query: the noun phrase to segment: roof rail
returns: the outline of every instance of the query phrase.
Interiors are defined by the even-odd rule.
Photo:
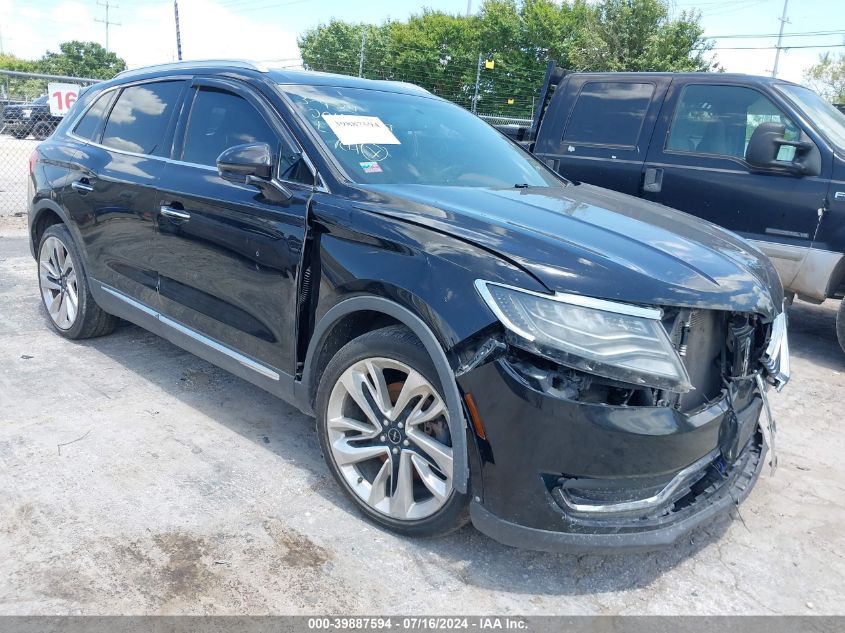
[[[265,66],[258,63],[246,60],[230,59],[204,59],[202,60],[186,60],[161,64],[152,65],[124,71],[116,75],[116,78],[130,76],[153,70],[165,70],[178,69],[186,66],[195,67],[208,67],[225,66],[253,70],[260,72],[267,72],[270,70]]]

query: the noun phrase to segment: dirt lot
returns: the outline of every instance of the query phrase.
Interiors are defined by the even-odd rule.
[[[35,273],[19,218],[0,218],[0,599],[0,614],[299,613],[702,614],[845,613],[845,431],[838,416],[845,396],[845,360],[833,333],[835,305],[796,305],[791,312],[794,381],[772,401],[779,425],[780,468],[772,479],[765,475],[742,508],[742,518],[725,518],[672,549],[654,554],[579,557],[520,551],[498,545],[469,527],[443,540],[413,541],[395,537],[363,522],[335,486],[320,456],[312,421],[262,391],[133,326],[124,325],[112,336],[82,343],[67,342],[49,331],[37,299]]]

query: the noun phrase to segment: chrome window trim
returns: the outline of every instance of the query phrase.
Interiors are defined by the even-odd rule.
[[[645,307],[586,296],[567,293],[561,293],[545,294],[506,284],[477,279],[475,283],[476,289],[500,320],[504,323],[509,323],[509,319],[499,310],[495,300],[487,287],[489,285],[498,286],[506,289],[552,301],[608,312],[653,320],[661,320],[663,316],[663,310],[659,308]]]

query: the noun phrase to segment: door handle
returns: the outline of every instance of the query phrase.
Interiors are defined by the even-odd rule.
[[[71,183],[71,187],[75,190],[82,192],[92,192],[94,188],[89,184],[80,180],[81,181],[75,181]]]
[[[643,191],[647,193],[658,193],[662,191],[663,168],[650,168],[646,168],[644,175]]]
[[[160,213],[164,216],[169,218],[183,221],[187,221],[191,217],[189,213],[182,210],[177,209],[167,205],[160,205]]]

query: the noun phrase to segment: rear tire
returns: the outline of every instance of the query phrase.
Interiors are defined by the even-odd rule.
[[[50,123],[46,122],[38,122],[33,128],[32,133],[33,137],[37,140],[42,141],[48,138],[52,132],[54,128]]]
[[[345,345],[330,361],[321,378],[317,393],[317,424],[319,438],[324,457],[334,477],[360,511],[373,522],[404,535],[422,537],[441,536],[458,529],[468,521],[468,497],[454,489],[452,475],[452,451],[448,415],[437,373],[424,347],[407,328],[391,326],[364,334]]]
[[[836,328],[837,338],[841,348],[845,353],[845,298],[840,302],[840,306],[837,313],[836,322]]]
[[[28,132],[18,131],[15,131],[11,132],[12,136],[17,139],[25,139],[29,134]]]
[[[117,317],[104,312],[95,302],[90,292],[87,279],[80,254],[66,226],[62,224],[56,224],[47,228],[40,240],[38,251],[38,274],[40,294],[51,325],[56,332],[65,338],[77,340],[107,335],[113,331],[118,321]]]

